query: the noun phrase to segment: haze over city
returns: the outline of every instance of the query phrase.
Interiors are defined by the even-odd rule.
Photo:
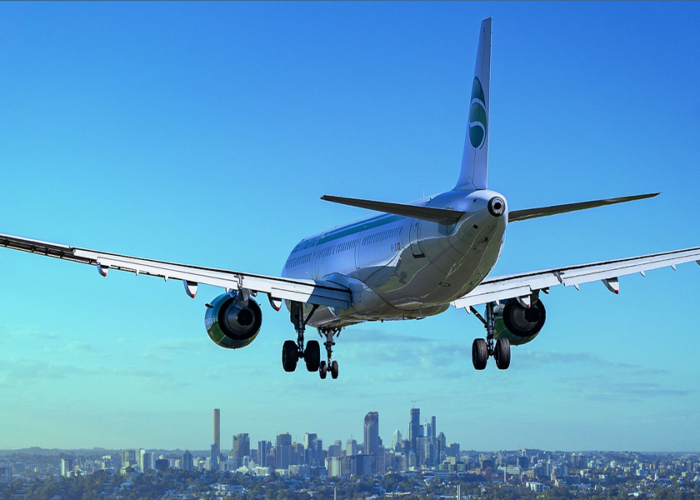
[[[698,246],[699,84],[697,53],[700,6],[694,3],[399,3],[264,3],[46,4],[0,4],[1,177],[0,232],[109,251],[277,276],[290,250],[305,235],[365,215],[362,211],[319,201],[324,193],[403,202],[451,187],[459,171],[479,23],[493,16],[489,183],[518,208],[660,191],[659,198],[513,225],[494,275]],[[381,414],[380,436],[385,443],[406,426],[412,405],[437,418],[440,429],[463,449],[505,449],[689,451],[700,450],[699,335],[694,313],[700,267],[690,264],[621,279],[621,295],[613,296],[600,283],[554,290],[545,299],[549,321],[537,340],[515,349],[510,370],[475,372],[471,365],[471,341],[484,333],[480,322],[460,309],[420,321],[360,325],[343,331],[334,350],[343,376],[322,382],[316,373],[283,373],[279,358],[283,341],[295,337],[288,313],[276,313],[264,303],[262,333],[248,348],[224,351],[208,339],[203,323],[205,304],[221,292],[204,286],[193,301],[183,293],[182,284],[115,273],[103,279],[90,267],[0,249],[2,323],[0,327],[0,447],[206,449],[211,440],[211,408],[222,408],[221,436],[249,432],[253,443],[288,431],[296,440],[313,431],[327,443],[363,435],[362,419],[371,410]]]

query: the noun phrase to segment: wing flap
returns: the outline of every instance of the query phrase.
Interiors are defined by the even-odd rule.
[[[92,250],[8,235],[0,234],[0,246],[25,252],[97,266],[103,271],[111,269],[159,277],[166,280],[172,279],[199,284],[205,284],[233,290],[244,289],[267,294],[276,299],[283,299],[337,308],[341,310],[348,309],[352,300],[350,290],[331,282],[282,278],[168,262]]]
[[[696,261],[700,264],[700,247],[687,249],[588,264],[572,266],[499,277],[485,280],[470,293],[451,304],[458,308],[467,308],[471,306],[496,301],[526,296],[536,291],[559,285],[579,287],[579,285],[596,281],[608,282],[607,286],[610,290],[610,282],[619,277],[648,271],[665,267],[674,267],[679,264]]]

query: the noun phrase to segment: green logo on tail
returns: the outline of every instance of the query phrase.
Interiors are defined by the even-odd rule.
[[[481,148],[485,142],[487,131],[487,123],[484,92],[481,83],[476,76],[473,83],[471,98],[471,104],[469,114],[469,136],[471,144],[475,149]]]

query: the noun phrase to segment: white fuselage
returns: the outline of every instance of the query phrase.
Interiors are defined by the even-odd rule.
[[[326,328],[341,327],[366,321],[385,320],[416,319],[441,313],[449,307],[450,302],[472,291],[492,270],[501,252],[508,218],[507,210],[501,217],[491,215],[487,207],[489,200],[499,194],[489,190],[472,191],[449,191],[417,204],[438,208],[448,208],[466,213],[457,224],[447,225],[388,214],[371,217],[304,238],[292,251],[283,270],[284,277],[331,281],[349,288],[352,292],[352,306],[346,310],[335,310],[323,307],[317,310],[309,322],[311,326]]]

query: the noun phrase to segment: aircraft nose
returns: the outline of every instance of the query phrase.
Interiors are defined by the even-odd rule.
[[[493,196],[489,201],[487,205],[488,210],[491,215],[495,217],[501,217],[505,212],[506,208],[506,204],[503,198],[497,196]]]

